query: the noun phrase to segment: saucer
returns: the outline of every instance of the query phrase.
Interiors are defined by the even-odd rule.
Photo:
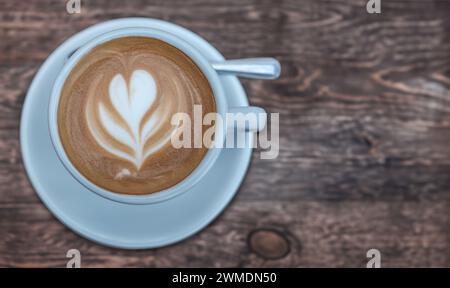
[[[147,27],[159,29],[180,36],[198,49],[207,59],[219,61],[224,59],[222,55],[204,39],[184,28],[164,21],[144,18],[127,18],[104,22],[83,30],[67,40],[48,57],[35,76],[27,93],[21,116],[20,139],[23,161],[29,178],[39,197],[56,218],[76,233],[97,243],[113,247],[129,249],[142,249],[160,247],[180,241],[201,230],[220,214],[234,196],[246,174],[251,158],[252,148],[236,149],[223,149],[214,166],[201,181],[188,191],[167,201],[145,205],[132,205],[115,202],[104,198],[88,190],[74,179],[59,160],[50,140],[47,115],[50,92],[53,83],[68,56],[79,47],[98,35],[114,29],[129,27]],[[224,75],[220,77],[230,106],[248,106],[247,96],[236,76]],[[250,143],[254,135],[248,134]]]

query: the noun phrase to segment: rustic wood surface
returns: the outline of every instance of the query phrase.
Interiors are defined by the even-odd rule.
[[[82,1],[82,14],[68,15],[62,0],[0,1],[0,267],[65,267],[67,249],[76,248],[81,250],[83,267],[166,267],[170,266],[257,267],[306,267],[310,266],[365,267],[367,249],[376,248],[382,252],[382,266],[426,267],[450,266],[450,183],[450,86],[449,1],[432,1],[382,0],[382,14],[368,14],[365,9],[366,0],[338,1],[254,0],[210,1],[206,0],[130,1],[116,0]],[[18,136],[19,118],[26,91],[39,66],[52,51],[69,36],[90,25],[109,19],[130,16],[154,17],[180,24],[196,32],[208,40],[228,58],[275,56],[282,62],[282,77],[275,81],[243,80],[252,103],[280,113],[280,154],[276,160],[261,160],[256,151],[247,177],[237,196],[221,216],[200,233],[178,244],[154,250],[128,251],[103,247],[77,236],[56,220],[38,199],[27,178],[21,159]]]

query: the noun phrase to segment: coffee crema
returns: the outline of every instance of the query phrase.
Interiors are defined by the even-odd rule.
[[[72,163],[79,172],[96,185],[113,192],[125,194],[150,194],[173,186],[188,176],[199,164],[207,152],[207,148],[183,148],[175,149],[171,144],[170,138],[177,128],[171,125],[171,116],[178,112],[186,113],[193,118],[193,105],[202,105],[202,115],[215,111],[214,96],[208,81],[196,64],[180,50],[161,40],[145,37],[123,37],[102,44],[94,48],[75,65],[63,85],[57,115],[59,136],[65,151]]]

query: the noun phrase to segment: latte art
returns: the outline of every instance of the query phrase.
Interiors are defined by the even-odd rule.
[[[129,194],[147,194],[163,190],[176,184],[188,176],[199,164],[207,152],[207,148],[187,148],[177,149],[172,147],[170,139],[179,127],[171,126],[170,119],[175,114],[181,112],[192,116],[194,105],[202,105],[204,114],[215,111],[214,97],[208,81],[193,61],[178,49],[160,40],[143,37],[124,37],[98,46],[81,59],[70,73],[63,86],[58,107],[58,130],[65,152],[76,169],[94,184],[113,192]]]
[[[175,128],[165,132],[164,136],[153,141],[148,141],[162,125],[162,123],[170,121],[170,113],[163,113],[166,111],[170,111],[169,107],[161,107],[165,103],[159,103],[161,104],[150,112],[150,110],[155,102],[157,95],[157,90],[155,81],[151,75],[145,70],[135,70],[132,74],[128,86],[122,74],[118,74],[113,77],[109,86],[109,99],[114,109],[108,109],[106,105],[100,101],[89,101],[86,111],[87,123],[91,133],[101,147],[110,153],[118,157],[129,161],[139,170],[146,158],[157,151],[170,141],[171,133]],[[118,141],[129,149],[123,149],[119,146],[115,146],[113,140]],[[102,129],[108,133],[102,133]]]

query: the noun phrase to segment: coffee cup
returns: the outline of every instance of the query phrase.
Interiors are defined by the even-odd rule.
[[[69,57],[54,83],[50,97],[48,117],[49,121],[49,131],[53,146],[62,164],[75,179],[89,190],[107,199],[126,204],[150,204],[170,199],[187,191],[200,181],[208,172],[215,163],[223,148],[217,147],[209,147],[199,162],[187,176],[173,186],[148,194],[143,193],[138,195],[118,193],[95,183],[80,171],[69,156],[61,139],[60,129],[58,125],[59,118],[58,111],[62,93],[65,83],[76,66],[92,51],[103,44],[129,37],[155,39],[171,45],[186,55],[198,68],[210,86],[214,103],[214,111],[224,119],[227,119],[227,113],[255,114],[266,115],[262,108],[250,106],[236,107],[230,107],[217,71],[213,67],[211,62],[203,56],[200,52],[181,37],[173,35],[161,30],[149,28],[123,28],[105,33],[96,37],[78,49]],[[215,138],[225,142],[227,131],[237,127],[230,127],[230,123],[224,122],[215,125]],[[246,132],[251,133],[263,129],[265,125],[265,118],[257,117],[258,121],[245,127]],[[137,73],[130,76],[132,78],[146,77]]]

